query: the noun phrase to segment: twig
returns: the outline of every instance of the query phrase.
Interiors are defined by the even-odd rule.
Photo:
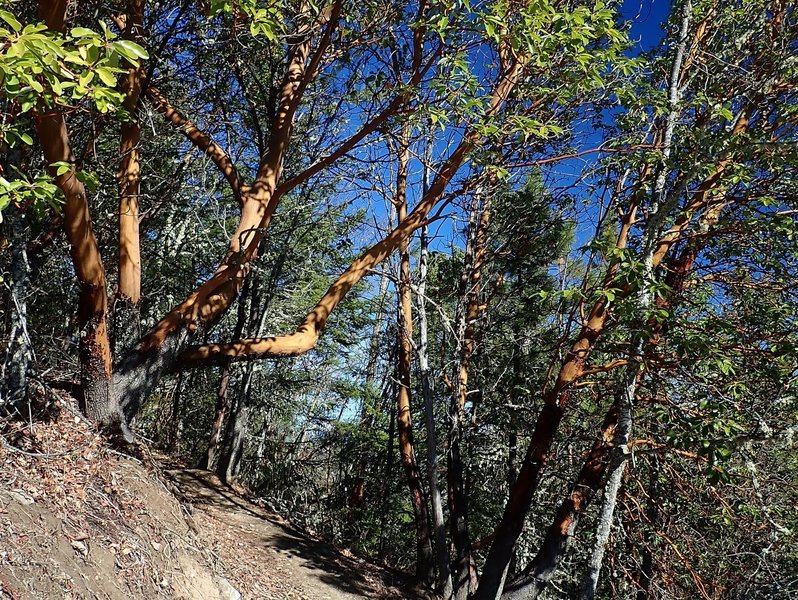
[[[55,453],[42,453],[25,451],[12,445],[3,435],[0,435],[0,444],[7,450],[27,456],[35,458],[51,459],[66,456],[78,452],[89,445],[88,444],[84,446],[61,452]]]
[[[21,600],[19,593],[15,590],[4,576],[0,573],[0,590],[9,596],[13,600]]]

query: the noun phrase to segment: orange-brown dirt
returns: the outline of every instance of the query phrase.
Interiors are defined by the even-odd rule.
[[[414,595],[395,586],[407,584],[401,576],[345,555],[321,541],[309,538],[278,517],[247,501],[207,472],[170,467],[166,470],[145,445],[137,445],[134,456],[114,450],[76,414],[69,399],[62,398],[60,411],[47,422],[0,422],[0,600],[57,599],[145,599],[228,600],[247,599],[348,600],[356,598],[407,598]]]

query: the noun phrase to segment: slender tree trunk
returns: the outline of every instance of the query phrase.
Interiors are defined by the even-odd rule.
[[[681,99],[680,84],[692,9],[691,2],[687,0],[684,4],[680,31],[669,83],[669,108],[663,138],[663,159],[654,182],[653,196],[648,212],[648,220],[641,250],[643,265],[640,287],[636,304],[638,331],[634,331],[630,343],[630,361],[624,382],[608,477],[605,486],[603,502],[598,521],[595,544],[587,566],[581,593],[582,600],[594,600],[619,492],[629,453],[627,445],[632,426],[634,397],[640,380],[639,374],[642,362],[642,352],[645,338],[641,332],[648,319],[647,314],[653,306],[654,253],[657,248],[661,227],[668,212],[666,207],[665,186],[670,169],[667,164],[672,148],[672,137],[680,110],[679,103]]]
[[[140,149],[141,130],[138,114],[139,103],[145,71],[143,65],[129,68],[121,80],[121,89],[124,96],[123,107],[129,116],[121,125],[119,170],[117,176],[119,192],[118,284],[114,306],[114,341],[116,349],[127,350],[138,337],[139,307],[141,295],[141,263],[139,225],[140,220],[139,201],[141,190],[140,165]],[[142,30],[144,13],[144,0],[127,0],[127,23],[122,35],[123,39],[141,44],[143,40]]]
[[[232,368],[230,363],[226,363],[221,370],[217,392],[216,403],[206,456],[202,463],[202,467],[210,471],[215,471],[217,467],[222,443],[222,435],[225,430],[225,424],[231,409],[231,405],[229,392],[231,373]],[[250,291],[257,283],[250,279],[245,286],[238,301],[238,305],[234,336],[239,337],[243,332],[247,319],[246,301],[251,296]]]
[[[423,226],[421,232],[417,309],[419,325],[419,343],[418,347],[419,375],[421,381],[425,412],[425,422],[427,437],[427,467],[429,490],[432,507],[432,520],[435,536],[435,545],[438,573],[437,586],[445,600],[452,596],[453,586],[449,562],[450,560],[446,539],[442,500],[438,478],[438,465],[434,405],[430,379],[428,356],[428,329],[426,307],[426,288],[428,253],[428,244],[427,227]]]
[[[508,449],[507,468],[507,486],[509,490],[515,481],[517,476],[517,469],[515,465],[517,458],[518,443],[517,434],[514,427],[508,432],[508,438],[507,445]]]
[[[513,368],[513,386],[511,392],[512,401],[514,406],[520,406],[522,394],[520,392],[520,388],[525,387],[522,378],[522,360],[520,339],[521,335],[520,328],[520,324],[514,322],[513,327],[513,338],[515,342],[512,362]],[[517,471],[518,437],[515,422],[514,415],[510,412],[508,421],[507,432],[508,437],[507,444],[508,453],[507,456],[507,489],[510,490],[517,477]],[[515,566],[516,557],[514,552],[508,567],[509,571],[513,571]]]
[[[220,376],[218,385],[214,415],[206,454],[201,464],[201,467],[210,471],[215,471],[218,463],[222,440],[222,434],[225,428],[226,420],[231,408],[229,391],[231,370],[230,364],[223,366]]]
[[[490,220],[490,201],[482,189],[476,194],[469,221],[469,239],[467,244],[464,268],[460,292],[461,303],[456,325],[459,341],[459,358],[454,376],[454,383],[450,406],[450,418],[448,464],[448,476],[450,523],[455,552],[453,571],[454,592],[456,600],[465,600],[476,588],[476,569],[471,550],[471,542],[468,526],[467,494],[464,483],[464,470],[461,456],[462,450],[465,402],[467,398],[471,359],[476,345],[476,327],[481,313],[480,294],[482,267],[486,252],[486,238]]]
[[[394,481],[393,472],[394,446],[396,434],[395,426],[396,420],[396,403],[392,401],[395,395],[391,389],[390,394],[388,428],[388,438],[384,458],[383,485],[380,512],[380,537],[378,551],[379,560],[384,560],[385,556],[385,525],[388,520],[387,509],[388,511],[388,501],[391,491],[391,482]]]
[[[177,453],[178,446],[182,433],[182,406],[183,402],[182,387],[184,375],[180,373],[173,389],[169,423],[167,434],[167,448],[170,453]]]
[[[254,368],[253,363],[246,366],[242,376],[241,387],[229,415],[221,452],[219,455],[216,467],[216,473],[224,483],[233,483],[238,477],[243,456],[245,439],[251,407],[250,402],[250,394]]]
[[[466,243],[464,263],[458,290],[458,301],[454,327],[456,353],[458,360],[455,364],[451,381],[449,407],[449,427],[447,433],[447,483],[450,529],[454,554],[452,558],[453,600],[464,600],[472,593],[472,560],[469,533],[467,527],[467,498],[464,487],[464,471],[461,457],[462,429],[464,421],[464,407],[467,394],[467,380],[468,370],[463,368],[463,360],[466,344],[469,281],[472,268],[480,198],[480,193],[473,195],[466,234]],[[465,383],[461,378],[464,374],[466,378]]]
[[[246,399],[241,399],[243,400],[236,415],[234,422],[233,434],[231,442],[231,450],[228,459],[227,467],[222,478],[225,483],[232,483],[238,480],[240,475],[245,447],[246,434],[249,424],[249,419],[252,408],[246,403]]]
[[[634,398],[640,378],[640,353],[642,349],[642,338],[636,335],[637,339],[633,341],[632,357],[620,395],[617,412],[618,417],[615,429],[607,481],[605,485],[602,506],[598,520],[596,539],[583,582],[581,598],[585,600],[592,600],[595,595],[606,546],[609,537],[618,495],[629,454],[628,444],[633,418],[633,406]]]
[[[27,246],[30,235],[30,228],[25,214],[13,208],[5,212],[7,235],[10,245],[10,256],[8,289],[10,298],[9,307],[11,329],[2,367],[2,383],[0,383],[0,415],[17,413],[21,414],[27,400],[27,378],[30,361],[34,356],[27,328],[27,299],[30,267],[28,261]]]
[[[522,364],[521,331],[521,324],[514,320],[513,327],[513,332],[514,348],[512,362],[513,374],[511,396],[512,400],[514,406],[519,406],[522,399],[522,395],[521,390],[525,388],[523,377]],[[514,419],[510,418],[508,425],[508,439],[507,446],[508,450],[507,467],[507,484],[509,490],[517,477],[517,470],[516,466],[518,447],[518,438]]]
[[[66,198],[64,209],[64,227],[73,263],[80,287],[78,314],[78,325],[81,332],[80,348],[81,382],[83,391],[82,408],[87,417],[102,428],[110,430],[118,429],[121,425],[121,412],[111,389],[112,361],[108,327],[108,310],[105,273],[91,223],[86,191],[73,170],[56,177],[56,182]],[[56,108],[38,115],[37,128],[47,162],[51,164],[62,161],[75,165],[75,159],[69,146],[66,127],[63,116]]]
[[[426,502],[415,453],[411,414],[411,372],[413,327],[412,312],[409,239],[405,238],[400,246],[400,276],[398,290],[397,366],[399,381],[397,400],[397,428],[400,452],[413,507],[417,542],[416,575],[419,580],[432,586],[434,580],[434,565]],[[400,144],[395,203],[397,208],[397,216],[399,224],[407,218],[407,178],[410,155],[408,143],[410,124],[404,124]]]
[[[239,394],[233,398],[220,444],[218,455],[216,459],[215,471],[218,477],[224,482],[228,482],[228,476],[229,468],[233,461],[234,448],[237,428],[240,432],[240,426],[243,419],[240,415],[242,411],[242,396]]]
[[[64,194],[63,225],[70,251],[71,259],[80,288],[78,311],[78,324],[81,334],[79,353],[83,397],[81,403],[84,414],[102,429],[115,432],[120,430],[128,440],[132,440],[111,385],[112,373],[112,357],[109,333],[106,281],[103,263],[91,221],[86,190],[76,176],[76,160],[72,152],[64,116],[57,107],[35,113],[38,137],[47,163],[66,162],[75,168],[58,176],[55,168],[51,168],[56,184]],[[67,3],[63,0],[40,0],[38,11],[51,31],[63,31]]]

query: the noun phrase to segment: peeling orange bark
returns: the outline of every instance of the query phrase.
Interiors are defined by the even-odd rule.
[[[139,145],[141,137],[141,130],[137,114],[144,73],[143,66],[130,67],[121,80],[121,86],[124,96],[123,107],[128,114],[130,120],[124,121],[121,126],[119,171],[117,176],[119,189],[118,285],[117,297],[124,302],[136,307],[141,299],[141,262],[139,228],[139,199],[141,190]],[[129,0],[128,4],[127,25],[123,33],[123,39],[141,42],[144,11],[144,0]]]
[[[224,344],[209,344],[190,348],[180,356],[180,365],[184,367],[217,364],[232,361],[298,356],[314,348],[330,314],[353,287],[394,251],[417,229],[423,225],[428,215],[441,198],[449,182],[465,162],[479,140],[479,134],[474,130],[470,130],[442,166],[426,194],[408,216],[384,238],[366,251],[348,267],[330,287],[317,304],[292,334],[263,338],[247,338]],[[487,114],[492,115],[500,110],[522,71],[523,65],[518,62],[504,74],[492,93]]]
[[[409,239],[408,235],[400,241],[400,276],[398,290],[397,367],[398,376],[397,403],[397,429],[401,459],[405,474],[413,508],[416,533],[416,578],[428,584],[432,584],[434,580],[434,568],[427,506],[415,453],[412,425],[411,392],[412,337],[413,331]],[[407,218],[407,180],[410,157],[409,145],[410,125],[406,123],[403,127],[400,143],[397,174],[396,193],[393,201],[396,207],[398,224]]]
[[[290,48],[288,65],[281,88],[279,107],[272,127],[269,146],[263,157],[254,183],[242,191],[240,222],[226,253],[213,276],[168,313],[117,365],[113,383],[123,391],[122,404],[127,417],[132,418],[162,373],[171,369],[269,357],[296,356],[313,348],[331,312],[355,284],[399,246],[401,240],[423,224],[430,211],[440,199],[445,188],[481,138],[474,127],[465,133],[456,149],[444,163],[429,191],[403,224],[361,256],[340,276],[293,334],[276,337],[238,340],[231,343],[189,347],[197,331],[207,331],[228,308],[239,292],[247,276],[250,262],[255,256],[261,235],[268,226],[284,189],[276,186],[281,176],[283,155],[290,139],[293,115],[301,99],[301,94],[316,73],[340,14],[342,0],[337,0],[317,21],[295,35],[301,41]],[[504,65],[490,93],[485,116],[495,115],[501,109],[523,71],[524,61],[515,60]],[[315,53],[311,56],[309,39],[323,21],[327,23]],[[420,60],[414,60],[414,79],[434,65],[437,52],[433,52],[433,57],[422,66]]]
[[[81,332],[80,349],[81,380],[83,391],[83,408],[86,415],[101,427],[116,428],[120,421],[120,410],[111,391],[112,359],[108,326],[108,305],[104,267],[91,220],[86,190],[77,177],[74,169],[60,175],[51,167],[56,184],[64,195],[63,226],[70,249],[70,255],[80,287],[78,310],[78,325]],[[71,148],[65,118],[58,107],[36,113],[36,130],[46,160],[49,164],[64,162],[75,165],[76,161]],[[43,0],[39,6],[39,13],[51,30],[63,30],[66,3],[61,0]]]

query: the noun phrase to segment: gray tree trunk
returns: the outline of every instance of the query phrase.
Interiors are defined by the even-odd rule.
[[[250,394],[254,371],[254,363],[247,364],[243,373],[238,396],[229,416],[225,433],[223,448],[218,460],[216,471],[217,475],[226,483],[233,483],[239,475],[244,451],[245,441],[251,408],[251,401]]]
[[[635,334],[634,353],[626,374],[619,406],[618,424],[614,436],[614,448],[611,455],[609,470],[597,527],[596,539],[582,586],[581,599],[592,600],[595,595],[606,546],[609,537],[618,495],[629,454],[628,443],[632,425],[633,403],[639,380],[640,354],[642,347],[642,336]]]
[[[629,452],[627,445],[632,426],[634,397],[638,386],[642,350],[645,339],[642,330],[648,320],[648,313],[652,307],[653,255],[663,222],[668,213],[667,204],[676,200],[666,198],[665,187],[669,170],[668,160],[671,154],[673,133],[680,111],[682,66],[686,50],[692,8],[690,0],[686,0],[682,8],[682,17],[668,89],[669,112],[666,118],[663,140],[663,158],[656,175],[641,252],[643,263],[640,287],[637,297],[637,326],[632,335],[630,361],[624,380],[617,427],[614,438],[614,445],[601,509],[597,527],[596,539],[583,582],[581,594],[582,600],[594,600],[606,546],[609,536],[618,495]]]
[[[8,238],[10,245],[9,280],[5,283],[10,299],[10,319],[11,329],[2,368],[2,382],[0,386],[0,409],[7,414],[17,413],[22,415],[27,399],[27,376],[30,362],[33,357],[33,351],[27,328],[27,300],[29,273],[30,270],[26,248],[30,229],[25,215],[14,208],[6,211]]]
[[[444,600],[448,600],[453,595],[453,587],[449,563],[449,552],[446,544],[445,525],[442,501],[437,472],[438,464],[433,395],[430,383],[428,353],[428,329],[425,298],[428,256],[428,247],[427,226],[421,229],[421,243],[419,265],[419,276],[417,309],[419,322],[419,345],[417,350],[425,411],[425,422],[427,437],[427,472],[431,502],[438,576],[438,587]]]

